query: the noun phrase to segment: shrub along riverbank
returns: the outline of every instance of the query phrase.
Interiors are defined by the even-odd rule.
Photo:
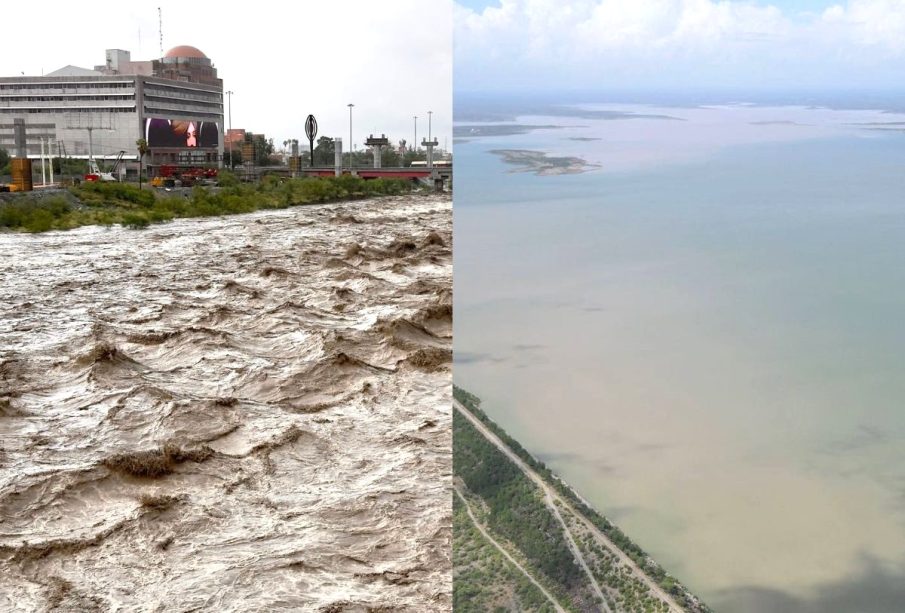
[[[110,225],[119,224],[132,228],[138,228],[179,218],[215,216],[252,212],[263,209],[279,209],[297,205],[321,203],[409,193],[413,188],[409,182],[396,179],[365,180],[348,175],[337,177],[284,179],[269,177],[256,184],[242,184],[226,173],[219,188],[194,187],[190,192],[176,194],[119,183],[85,183],[62,192],[41,194],[31,193],[0,200],[0,229],[30,232],[70,229],[86,225]]]

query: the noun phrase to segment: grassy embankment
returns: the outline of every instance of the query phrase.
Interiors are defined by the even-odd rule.
[[[339,177],[288,179],[266,178],[258,184],[241,184],[226,174],[221,180],[221,188],[194,187],[187,195],[160,192],[147,186],[141,191],[134,185],[118,183],[84,183],[60,194],[27,194],[0,202],[0,229],[30,232],[70,229],[86,225],[109,225],[119,224],[136,229],[178,218],[216,216],[251,212],[262,209],[278,209],[298,205],[331,202],[379,196],[410,193],[412,186],[407,181],[378,179],[368,181],[347,175]]]
[[[536,459],[483,412],[477,397],[454,385],[454,396],[491,430],[517,455],[537,473],[580,513],[589,520],[664,589],[670,593],[681,606],[690,612],[699,613],[710,613],[711,609],[703,603],[675,578],[670,575],[617,527],[584,502],[569,486],[562,481],[542,462]],[[613,556],[598,550],[598,546],[583,538],[578,538],[579,545],[593,562],[592,570],[601,584],[616,589],[619,594],[618,609],[640,611],[657,610],[653,599],[634,581],[622,573],[616,572]],[[457,415],[458,420],[454,422],[454,471],[457,477],[468,455],[460,457],[460,427],[456,429],[457,425],[464,422],[475,435],[480,436],[465,420]],[[519,469],[494,448],[498,454],[480,470],[499,472],[510,470],[500,467],[501,462],[509,465],[513,471]],[[515,529],[526,531],[535,530],[529,523],[514,524]],[[491,483],[487,490],[503,489]],[[573,523],[569,513],[566,517]]]
[[[481,522],[514,554],[523,558],[524,565],[554,596],[565,609],[575,611],[592,611],[597,609],[595,597],[585,575],[576,562],[567,544],[561,526],[544,502],[540,491],[517,466],[473,427],[458,411],[453,415],[454,475],[463,481],[468,490],[477,500],[472,506],[482,512]],[[488,600],[498,579],[495,575],[481,575],[476,572],[462,572],[462,564],[477,564],[477,551],[467,554],[453,550],[457,565],[454,586],[454,606],[456,610],[474,602],[476,598]]]

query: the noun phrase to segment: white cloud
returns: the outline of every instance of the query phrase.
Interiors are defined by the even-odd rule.
[[[850,0],[819,13],[787,13],[772,4],[730,0],[588,0],[566,3],[555,0],[502,0],[501,5],[478,12],[457,5],[454,11],[457,85],[466,89],[549,83],[574,87],[615,86],[702,86],[789,85],[836,86],[854,83],[881,85],[903,76],[902,60],[905,55],[905,0]]]
[[[822,16],[821,25],[837,35],[845,37],[849,42],[859,46],[873,48],[891,55],[900,55],[905,53],[905,3],[901,0],[851,0],[847,6],[836,5],[827,9]]]

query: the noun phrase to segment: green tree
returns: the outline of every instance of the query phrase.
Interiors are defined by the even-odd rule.
[[[239,165],[243,165],[243,157],[241,148],[235,145],[229,153],[227,154],[231,156],[230,161],[231,166]]]
[[[401,158],[397,150],[392,146],[384,147],[382,154],[382,166],[387,167],[396,167],[401,165]]]
[[[370,148],[364,148],[366,149],[356,150],[353,157],[355,168],[365,168],[373,166],[373,155]]]
[[[328,166],[334,166],[335,148],[333,138],[326,136],[322,136],[317,139],[314,151],[314,165],[319,167]]]
[[[146,140],[142,138],[136,140],[136,144],[137,150],[139,154],[139,172],[138,176],[139,182],[139,189],[143,188],[142,187],[142,168],[143,158],[149,150],[148,144]]]
[[[266,139],[264,135],[260,134],[253,135],[253,140],[255,156],[255,163],[260,166],[272,165],[273,161],[270,156],[274,153],[274,146],[273,139]]]

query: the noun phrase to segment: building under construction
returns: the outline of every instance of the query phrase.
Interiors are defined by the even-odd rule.
[[[25,150],[29,158],[36,159],[49,152],[54,157],[116,159],[122,150],[124,160],[138,161],[136,139],[145,138],[150,149],[144,160],[151,171],[162,166],[181,167],[220,167],[223,155],[223,87],[213,63],[199,50],[190,46],[178,46],[167,52],[161,59],[133,62],[128,51],[107,49],[105,64],[88,69],[70,65],[43,76],[0,77],[0,148],[15,153],[14,119],[25,120]],[[133,173],[137,164],[128,166]]]

